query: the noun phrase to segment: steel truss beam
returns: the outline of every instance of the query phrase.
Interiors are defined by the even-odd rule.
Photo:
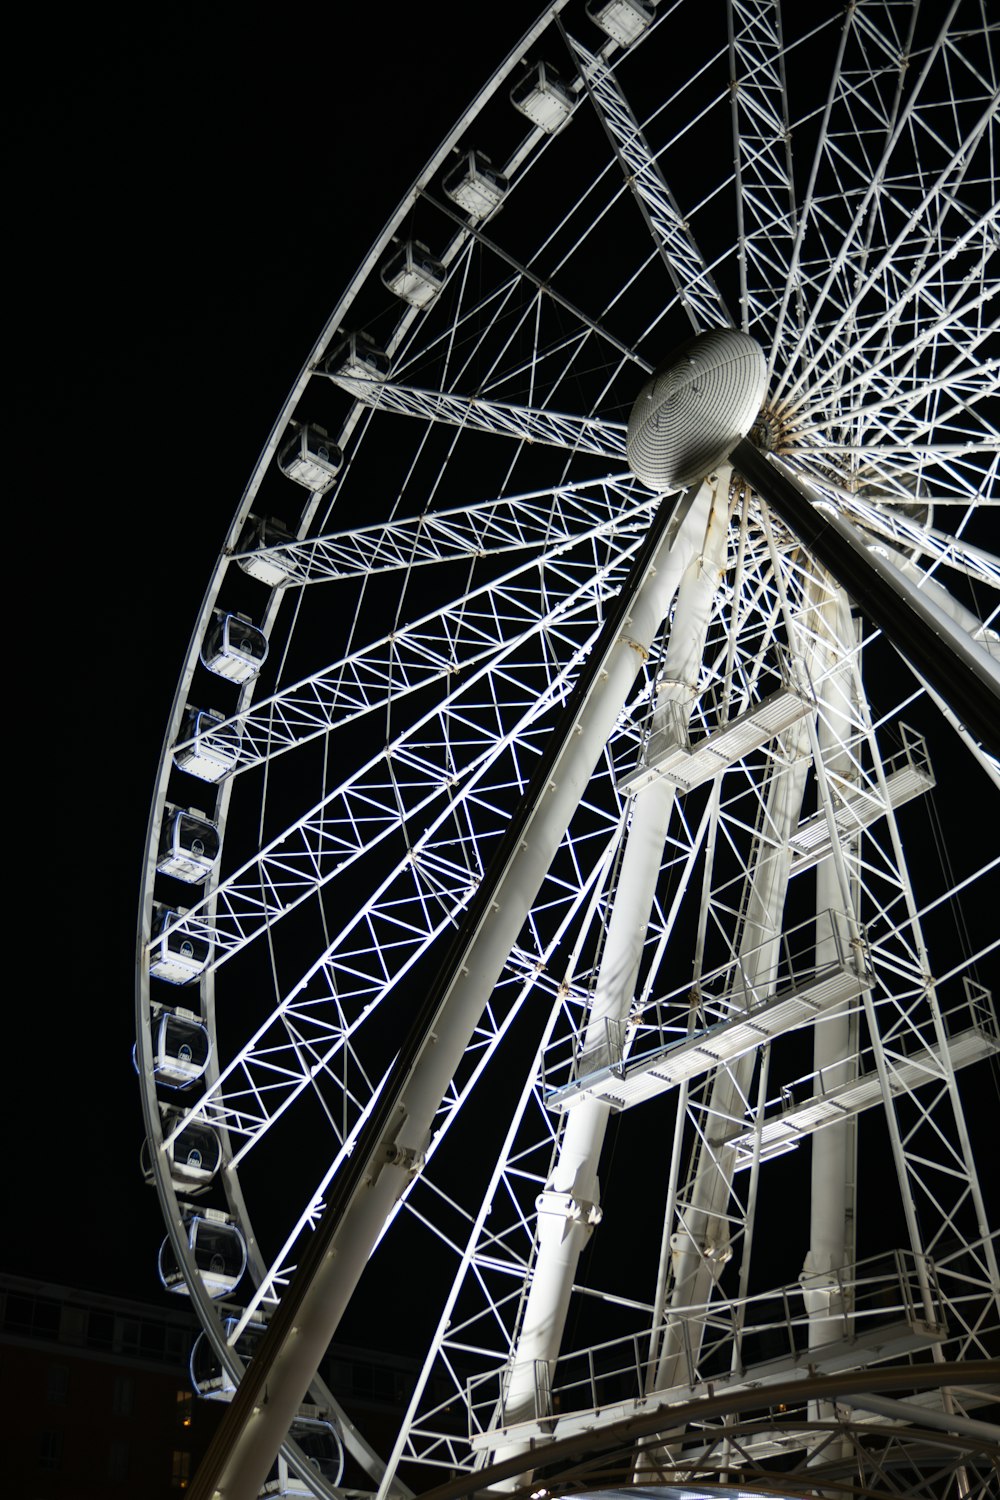
[[[575,533],[550,532],[543,550],[507,573],[450,602],[447,607],[394,627],[389,633],[236,713],[215,728],[214,733],[234,736],[240,743],[234,772],[242,772],[363,715],[384,708],[415,689],[462,675],[466,692],[470,673],[485,662],[499,662],[514,648],[573,615],[576,605],[589,606],[594,557],[590,554],[574,585],[572,575],[579,549],[642,535],[656,501],[649,499],[601,518]],[[560,573],[568,587],[558,607],[544,614],[544,596]],[[510,542],[511,550],[531,545],[526,536]],[[174,746],[174,756],[192,745],[190,738]],[[482,555],[485,548],[469,549],[463,555]]]
[[[615,596],[623,571],[620,565],[595,573],[591,565],[582,566],[575,589],[552,604],[546,599],[545,572],[532,563],[522,572],[539,574],[537,583],[519,575],[505,600],[502,580],[480,593],[481,610],[455,623],[447,612],[428,618],[426,634],[419,628],[382,641],[375,653],[362,653],[361,664],[386,694],[400,669],[425,681],[444,675],[458,677],[459,686],[263,849],[163,930],[166,935],[187,934],[214,945],[213,968],[234,956],[398,826],[401,816],[395,782],[404,766],[412,789],[422,785],[423,794],[409,806],[410,813],[452,794],[456,779],[471,778],[486,768],[509,738],[534,720],[564,689],[567,669],[540,658],[534,644],[548,632],[566,634],[572,668],[597,627],[607,602]],[[488,685],[498,666],[508,673],[508,694],[523,703],[525,718],[504,733],[489,710]],[[361,710],[358,686],[334,674],[333,703],[346,717]],[[463,680],[458,673],[466,652],[478,669]],[[541,694],[534,674],[541,664],[550,680]],[[318,704],[304,730],[323,727]],[[481,686],[488,712],[477,714],[475,694]],[[441,728],[449,753],[445,758],[432,731]],[[450,750],[452,720],[459,731],[459,745]],[[638,548],[638,540],[623,549],[619,562]],[[269,731],[277,737],[281,722],[279,713]],[[516,696],[511,688],[520,677],[524,685]]]
[[[557,21],[621,166],[622,173],[636,199],[673,282],[679,300],[696,334],[709,328],[732,327],[732,320],[713,278],[636,119],[608,64],[566,33]]]
[[[353,377],[344,385],[352,396],[375,409],[531,443],[539,443],[579,453],[588,453],[621,464],[625,461],[625,424],[497,402],[486,397],[466,396],[376,381],[365,382]]]
[[[432,511],[413,517],[232,554],[235,561],[259,557],[273,560],[287,573],[287,583],[292,586],[365,577],[374,574],[540,546],[545,553],[576,542],[582,537],[648,514],[656,502],[630,474],[485,501],[449,510]]]

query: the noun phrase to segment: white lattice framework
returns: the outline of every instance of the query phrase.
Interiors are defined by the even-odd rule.
[[[552,736],[577,733],[561,719],[664,500],[625,471],[625,419],[645,374],[694,331],[737,325],[759,340],[769,360],[769,394],[754,434],[958,622],[976,651],[998,657],[996,349],[997,25],[975,0],[935,12],[882,0],[782,17],[776,0],[679,0],[624,53],[563,3],[546,11],[417,181],[319,338],[252,478],[202,608],[158,779],[143,896],[137,1026],[150,1150],[175,1252],[218,1354],[239,1376],[238,1334],[280,1302],[391,1067],[407,1019],[442,964]],[[911,1399],[962,1446],[928,1456],[864,1402],[866,1376],[888,1362],[948,1367],[997,1357],[1000,1320],[995,1224],[974,1157],[1000,1040],[989,980],[998,942],[982,911],[1000,882],[987,828],[1000,770],[747,485],[723,468],[710,512],[703,491],[672,534],[673,598],[654,640],[631,639],[635,678],[539,890],[524,897],[520,933],[474,1027],[373,1255],[371,1278],[399,1235],[424,1259],[428,1306],[413,1309],[424,1360],[393,1452],[375,1456],[321,1380],[312,1391],[382,1495],[517,1458],[530,1479],[528,1448],[639,1418],[648,1403],[720,1399],[813,1374],[857,1373],[844,1401],[784,1398],[766,1433],[716,1414],[636,1440],[631,1472],[652,1483],[727,1476],[749,1488],[790,1459],[858,1492],[986,1496],[990,1477],[974,1438],[982,1393],[915,1375]],[[468,225],[440,189],[451,151],[511,139],[507,78],[536,57],[559,57],[574,110],[555,136],[521,122],[501,211]],[[236,1329],[224,1330],[191,1259],[184,1216],[202,1203],[226,1211],[250,1249]],[[214,608],[252,609],[271,640],[267,667],[234,696],[198,666],[198,645]],[[196,802],[220,825],[224,854],[203,889],[155,873],[163,808]],[[214,1049],[195,1088],[167,1091],[153,1073],[157,1007],[181,1004],[202,1017]],[[335,431],[345,461],[328,495],[295,490],[273,461],[291,419]],[[377,275],[393,239],[433,241],[446,284],[424,310],[394,300]],[[216,786],[196,785],[175,759],[195,747],[184,711],[218,703],[236,765]],[[155,942],[211,946],[197,983],[175,991],[148,974],[153,900],[172,910]],[[366,319],[380,334],[390,373],[366,380],[327,363],[340,333]],[[194,1124],[216,1131],[225,1164],[202,1198],[170,1159]],[[279,511],[291,539],[248,548],[247,520]],[[802,1207],[776,1235],[770,1219],[791,1183]],[[237,565],[257,561],[284,581],[270,592]],[[867,1214],[876,1172],[887,1207]]]

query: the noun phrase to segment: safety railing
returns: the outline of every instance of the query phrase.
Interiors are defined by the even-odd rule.
[[[556,1040],[547,1050],[543,1062],[543,1085],[548,1096],[600,1071],[638,1065],[647,1057],[698,1041],[707,1042],[735,1022],[754,1020],[783,1001],[821,991],[826,981],[838,976],[870,978],[871,967],[864,932],[842,913],[828,909],[794,927],[780,932],[704,975],[695,985],[686,985],[631,1011],[627,1018],[592,1019],[589,1024]]]
[[[931,1344],[946,1336],[947,1324],[935,1267],[928,1258],[900,1249],[818,1277],[808,1277],[769,1293],[672,1310],[652,1337],[647,1330],[562,1356],[554,1365],[536,1361],[533,1409],[526,1409],[522,1393],[514,1413],[506,1410],[511,1363],[471,1380],[466,1388],[471,1437],[516,1422],[551,1422],[570,1412],[598,1411],[618,1403],[630,1403],[658,1390],[662,1352],[670,1354],[671,1389],[694,1388],[707,1381],[752,1379],[754,1370],[795,1366],[806,1353],[810,1361],[820,1362],[824,1352],[844,1342],[859,1347],[880,1344],[887,1329],[905,1330],[913,1342]],[[816,1293],[822,1297],[823,1343],[816,1343]]]

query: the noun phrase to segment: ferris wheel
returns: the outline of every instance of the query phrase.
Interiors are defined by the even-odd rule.
[[[985,1496],[991,1482],[1000,1298],[989,1176],[975,1155],[996,1107],[996,945],[1000,561],[997,540],[997,25],[974,0],[929,7],[869,0],[782,15],[775,0],[560,2],[545,10],[429,161],[340,299],[274,426],[214,569],[175,699],[154,795],[140,917],[136,1053],[145,1107],[147,1172],[164,1206],[163,1285],[191,1296],[205,1328],[191,1371],[201,1394],[245,1408],[236,1462],[265,1494],[408,1493],[440,1483],[546,1493],[640,1482],[670,1495],[802,1492]],[[419,1354],[391,1446],[373,1445],[322,1355],[344,1335]]]

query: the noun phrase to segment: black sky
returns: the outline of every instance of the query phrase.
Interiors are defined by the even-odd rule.
[[[9,406],[16,479],[9,500],[25,552],[12,587],[25,601],[8,652],[25,731],[10,798],[11,837],[29,857],[18,865],[24,912],[17,923],[23,967],[8,973],[8,1124],[15,1142],[0,1249],[0,1270],[156,1300],[156,1254],[162,1232],[154,1193],[140,1179],[141,1111],[132,1067],[134,926],[146,820],[160,746],[191,626],[229,521],[280,405],[330,311],[385,221],[448,129],[537,13],[533,2],[481,8],[446,0],[421,15],[411,7],[262,5],[97,11],[25,27],[14,96],[15,270],[9,275],[17,377]]]
[[[17,752],[9,786],[18,846],[30,855],[16,870],[24,911],[8,940],[28,961],[8,974],[8,1116],[13,1145],[0,1269],[134,1297],[158,1298],[159,1211],[139,1175],[140,1108],[131,1064],[135,911],[146,821],[161,739],[194,617],[227,525],[274,418],[320,327],[387,217],[457,116],[535,16],[535,3],[481,7],[441,0],[422,17],[415,7],[182,7],[63,20],[22,56],[14,137],[19,267],[11,279],[14,331],[21,341],[11,413],[16,486],[9,502],[24,531],[7,585],[25,604],[9,612],[15,711],[9,734]]]

